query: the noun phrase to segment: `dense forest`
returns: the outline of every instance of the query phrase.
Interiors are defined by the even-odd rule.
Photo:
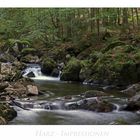
[[[0,30],[1,38],[8,39],[12,38],[15,39],[23,39],[31,41],[29,42],[34,42],[34,40],[40,40],[48,47],[55,44],[59,42],[66,42],[70,41],[74,42],[89,35],[93,41],[102,40],[104,34],[108,32],[116,34],[127,33],[133,33],[138,30],[140,20],[139,13],[139,8],[100,8],[91,9],[93,8],[81,9],[46,9],[40,8],[42,9],[31,8],[33,9],[0,9],[0,19],[1,21],[0,26],[1,26]]]
[[[16,111],[8,105],[15,105],[23,109],[27,109],[34,108],[34,106],[52,110],[58,109],[58,104],[56,108],[56,98],[52,93],[55,88],[57,89],[53,92],[61,92],[60,99],[61,97],[61,106],[63,100],[63,109],[68,110],[75,110],[80,109],[89,110],[95,112],[110,112],[118,108],[115,103],[109,102],[116,100],[116,98],[112,99],[113,96],[121,97],[118,102],[120,111],[134,111],[135,113],[140,110],[140,93],[140,39],[140,8],[0,8],[0,65],[0,99],[2,103],[0,103],[0,124],[6,124],[18,115]],[[43,96],[44,94],[50,96],[55,99],[51,100],[47,98],[50,101],[46,103],[30,102],[30,96]],[[119,116],[120,120],[117,118],[107,123],[120,124],[136,124],[136,123]],[[57,88],[55,83],[47,83],[49,80],[60,82],[60,84]],[[29,102],[27,103],[22,103],[18,99],[28,98]],[[92,97],[97,97],[96,100],[90,101],[88,100]],[[39,79],[44,81],[43,84],[35,81]],[[62,81],[66,81],[67,85],[63,83]],[[73,98],[76,100],[73,104]],[[106,95],[109,99],[104,98]],[[83,86],[87,84],[87,88]],[[115,89],[115,95],[111,93],[114,92]],[[105,124],[105,121],[100,123]],[[45,90],[47,86],[49,89]],[[78,97],[74,94],[78,94]],[[7,112],[3,110],[8,110]]]

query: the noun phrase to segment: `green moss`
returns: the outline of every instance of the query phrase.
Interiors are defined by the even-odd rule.
[[[95,62],[104,55],[103,54],[102,52],[94,51],[94,52],[90,54],[90,60],[93,62]]]
[[[52,47],[54,48],[50,49],[47,55],[54,59],[55,60],[65,60],[65,58],[66,54],[65,49],[64,49],[60,47]]]
[[[18,44],[21,45],[19,44],[26,45],[30,46],[31,45],[29,41],[25,40],[21,40],[13,39],[9,39],[6,44],[7,46],[12,47],[15,45],[16,42]]]
[[[139,73],[140,65],[140,49],[132,46],[130,45],[123,45],[119,46],[116,46],[116,47],[109,50],[103,54],[101,55],[103,56],[99,57],[95,64],[96,65],[93,65],[92,69],[94,72],[92,79],[99,79],[103,81],[105,79],[106,79],[112,83],[118,81],[118,83],[121,82],[127,83],[135,82],[139,81],[140,77],[140,71]]]
[[[70,81],[79,81],[79,75],[82,65],[80,61],[81,60],[79,60],[75,58],[71,58],[71,59],[64,68],[62,72],[61,79],[61,80]]]
[[[42,66],[41,71],[45,74],[50,75],[55,67],[56,68],[57,68],[57,64],[56,63],[53,59],[46,57],[44,57],[42,61],[41,68]]]
[[[24,55],[33,54],[33,55],[37,53],[37,50],[34,48],[24,48],[23,50],[22,48],[21,54]]]

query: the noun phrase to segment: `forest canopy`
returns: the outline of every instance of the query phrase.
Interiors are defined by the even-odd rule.
[[[79,40],[84,36],[91,35],[94,40],[100,40],[106,32],[119,33],[119,34],[124,33],[128,33],[132,32],[137,31],[140,23],[139,18],[139,8],[92,8],[78,9],[70,8],[72,9],[66,8],[47,9],[39,8],[41,9],[33,8],[29,8],[31,9],[26,8],[22,9],[14,8],[2,9],[1,7],[0,12],[0,36],[1,40],[4,39],[18,39],[27,40],[31,42],[38,40],[42,41],[46,46],[50,46],[55,43],[62,42],[75,41]]]

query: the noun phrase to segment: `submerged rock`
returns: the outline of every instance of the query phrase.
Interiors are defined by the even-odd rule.
[[[91,104],[88,106],[87,105],[87,109],[92,111],[99,112],[110,112],[114,110],[115,109],[117,108],[112,104],[106,101],[102,101],[95,103],[95,102]]]
[[[29,72],[26,76],[32,78],[30,77],[35,77],[35,74],[33,72]]]
[[[65,106],[67,110],[74,110],[79,109],[79,107],[77,103],[78,102],[67,102],[69,103],[65,103]]]
[[[81,95],[84,96],[86,98],[94,97],[105,96],[108,94],[106,93],[101,91],[95,90],[91,90],[87,91]]]

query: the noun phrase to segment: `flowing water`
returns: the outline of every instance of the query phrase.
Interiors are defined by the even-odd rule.
[[[45,93],[37,97],[33,97],[29,100],[30,99],[26,99],[22,101],[17,101],[17,103],[14,107],[18,114],[16,118],[9,123],[10,124],[39,124],[44,125],[48,124],[75,125],[79,125],[83,124],[84,125],[105,124],[113,124],[113,122],[118,121],[122,121],[122,120],[130,124],[135,124],[139,122],[140,122],[140,118],[139,114],[133,113],[134,112],[119,111],[120,107],[121,106],[125,104],[127,100],[127,97],[123,96],[119,93],[116,91],[108,91],[108,95],[103,98],[108,101],[109,101],[115,105],[117,107],[112,112],[104,113],[98,113],[96,112],[79,109],[69,109],[71,110],[65,109],[65,108],[74,102],[75,102],[79,104],[84,101],[83,100],[81,96],[79,96],[80,94],[85,92],[89,90],[99,89],[102,90],[100,88],[92,86],[93,85],[84,85],[80,83],[78,83],[64,82],[60,81],[60,77],[54,77],[46,76],[41,73],[41,69],[39,65],[29,65],[25,70],[23,76],[26,77],[28,73],[32,71],[35,75],[35,77],[31,78],[35,81],[38,86],[40,90],[44,92]],[[88,100],[95,100],[95,97],[87,99]]]

